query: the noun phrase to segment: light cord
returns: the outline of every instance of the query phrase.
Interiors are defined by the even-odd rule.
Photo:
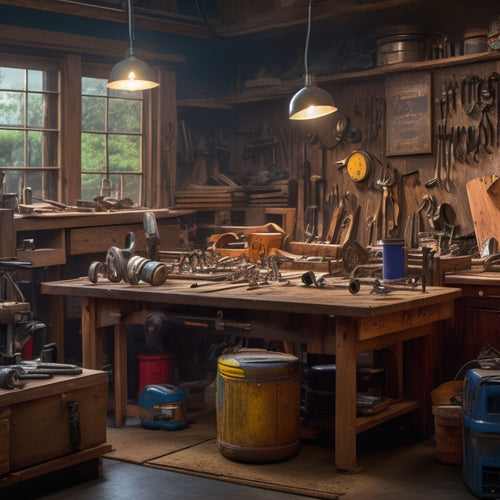
[[[309,1],[308,16],[308,22],[306,39],[305,48],[304,60],[305,74],[305,79],[306,85],[309,85],[308,58],[309,44],[311,28],[312,8],[312,0]]]
[[[133,22],[133,13],[132,0],[128,0],[128,13],[129,35],[129,48],[132,53],[133,51],[133,42],[135,38]]]

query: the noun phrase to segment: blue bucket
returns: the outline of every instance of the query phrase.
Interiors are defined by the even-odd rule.
[[[382,239],[383,251],[383,280],[391,280],[400,279],[405,277],[405,272],[404,239],[393,238],[395,239]]]

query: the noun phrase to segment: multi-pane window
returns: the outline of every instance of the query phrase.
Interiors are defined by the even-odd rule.
[[[34,197],[53,199],[57,199],[57,186],[59,170],[58,149],[59,134],[58,113],[59,87],[58,89],[58,71],[46,71],[5,67],[0,67],[0,169],[3,173],[3,193],[14,193],[20,195],[25,187],[30,187]]]
[[[105,79],[83,77],[82,82],[82,123],[81,146],[81,198],[90,202],[100,195],[120,200],[128,198],[136,205],[142,205],[142,179],[143,103],[142,92],[130,92],[107,89]]]

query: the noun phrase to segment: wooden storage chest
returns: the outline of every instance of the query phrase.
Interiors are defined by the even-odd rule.
[[[101,475],[101,456],[110,450],[111,446],[106,443],[106,417],[108,398],[108,372],[84,369],[82,375],[70,376],[57,375],[45,380],[26,380],[24,388],[10,390],[0,389],[0,487],[9,485],[19,481],[68,467],[95,461],[95,475]],[[79,439],[71,439],[69,406],[71,402],[77,402],[79,411]]]

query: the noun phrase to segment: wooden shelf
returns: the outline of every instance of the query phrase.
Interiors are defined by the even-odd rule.
[[[315,81],[319,84],[325,85],[345,82],[374,79],[396,73],[418,71],[433,70],[456,66],[496,60],[500,59],[500,50],[482,53],[439,59],[395,64],[377,67],[367,70],[316,76]],[[236,105],[280,98],[288,98],[303,86],[303,78],[285,81],[278,86],[271,86],[249,89],[237,94],[229,95],[225,100],[217,99],[186,99],[178,102],[178,106],[192,106],[216,109],[233,109]]]
[[[407,399],[395,400],[385,409],[376,414],[363,416],[356,418],[356,432],[360,433],[392,419],[415,410],[421,405],[418,401]],[[303,425],[304,428],[309,430],[316,428],[333,430],[335,426],[335,414],[308,420]]]
[[[206,98],[185,98],[176,102],[178,107],[206,109],[225,110],[230,111],[234,111],[234,107],[230,104],[224,99]]]
[[[379,425],[382,423],[417,409],[420,405],[419,401],[405,399],[403,400],[398,400],[393,403],[386,409],[377,414],[358,417],[357,416],[356,423],[357,434]]]

